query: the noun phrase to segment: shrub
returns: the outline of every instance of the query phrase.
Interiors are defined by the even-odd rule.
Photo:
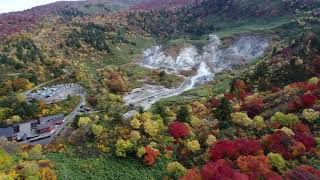
[[[320,175],[320,171],[310,166],[303,165],[298,167],[293,170],[288,171],[286,174],[286,179],[300,179],[313,180],[319,179]]]
[[[210,148],[208,153],[213,161],[216,161],[220,159],[226,158],[230,158],[235,156],[237,152],[236,144],[232,141],[228,140],[221,140],[223,141],[218,141],[215,145]]]
[[[260,94],[255,94],[248,96],[245,98],[245,102],[242,106],[242,110],[248,111],[247,112],[248,116],[251,118],[252,118],[257,115],[258,115],[263,111],[264,105],[263,98],[258,95]]]
[[[204,118],[208,115],[208,111],[209,112],[207,107],[205,105],[198,101],[196,101],[192,103],[192,113],[193,115],[198,117],[200,118]]]
[[[290,136],[294,136],[295,134],[290,128],[284,127],[279,130],[280,131],[281,131],[287,135]]]
[[[310,135],[308,135],[304,133],[299,132],[294,136],[295,140],[296,140],[302,143],[305,147],[308,152],[311,148],[315,147],[316,143],[316,141],[314,137]]]
[[[146,146],[145,148],[145,152],[146,152],[144,156],[144,164],[148,166],[151,166],[155,164],[157,158],[160,154],[160,151],[149,146]]]
[[[92,132],[95,136],[96,137],[100,137],[102,133],[104,130],[103,126],[102,125],[98,125],[94,124],[91,126],[91,130]]]
[[[311,123],[320,118],[320,114],[319,112],[312,109],[304,109],[302,115],[305,119]]]
[[[132,130],[130,134],[130,140],[134,142],[135,142],[141,139],[141,135],[139,131],[133,130]]]
[[[263,155],[259,156],[240,156],[236,161],[236,163],[240,170],[245,173],[252,172],[257,173],[263,175],[268,174],[271,170],[271,166],[270,166],[268,157],[267,157]]]
[[[29,152],[28,159],[33,160],[37,160],[42,159],[43,155],[42,157],[42,146],[38,144],[34,146]]]
[[[14,162],[10,155],[6,153],[3,149],[0,149],[0,170],[3,171],[7,170],[8,169],[12,166]]]
[[[138,157],[140,158],[143,157],[146,153],[145,147],[141,147],[139,148],[138,149],[136,154],[137,156]]]
[[[162,128],[161,129],[162,119],[160,123],[160,121],[148,120],[146,120],[143,125],[144,129],[145,132],[152,137],[156,137],[161,130]]]
[[[212,99],[211,102],[211,107],[214,108],[218,108],[221,104],[220,100],[216,99]]]
[[[311,94],[304,94],[300,96],[301,102],[302,102],[303,108],[309,108],[311,107],[316,103],[317,97]]]
[[[177,139],[180,138],[184,138],[188,136],[189,136],[190,132],[189,128],[186,124],[178,122],[174,122],[169,125],[169,131],[170,135]]]
[[[253,120],[252,125],[255,129],[259,130],[259,131],[267,127],[266,123],[264,122],[264,118],[261,116],[255,116]]]
[[[191,119],[190,123],[192,127],[201,127],[199,126],[203,125],[203,123],[204,121],[195,116],[192,116]]]
[[[235,159],[240,155],[256,155],[261,153],[262,152],[262,148],[259,142],[255,140],[241,139],[235,140],[237,141],[223,140],[218,142],[211,147],[208,152],[212,160],[215,161],[221,159],[227,158],[231,159]]]
[[[308,125],[307,127],[307,125],[300,122],[296,124],[293,129],[294,129],[295,132],[310,133],[310,129]]]
[[[133,118],[130,122],[131,127],[135,129],[139,129],[141,125],[141,124],[138,118]]]
[[[133,144],[129,141],[128,140],[118,139],[115,146],[116,148],[116,155],[122,157],[126,157],[126,151],[132,148]]]
[[[281,131],[277,131],[273,133],[273,134],[262,137],[262,141],[264,146],[266,150],[267,151],[281,154],[285,159],[290,159],[296,157],[302,156],[305,152],[305,148],[303,144],[299,142],[298,142],[291,137],[285,134],[285,133]]]
[[[286,115],[281,112],[277,112],[274,116],[271,117],[271,123],[278,123],[283,126],[293,127],[293,126],[299,122],[299,118],[295,115],[290,113]]]
[[[196,151],[200,150],[200,145],[198,141],[196,140],[191,140],[193,141],[189,141],[187,142],[187,146],[188,150],[193,151],[191,152],[196,152]]]
[[[206,144],[209,146],[213,145],[215,142],[216,144],[217,138],[213,135],[209,135],[206,140]]]
[[[285,160],[281,155],[277,153],[271,153],[273,152],[269,153],[267,154],[269,155],[267,155],[272,166],[276,168],[279,172],[283,172],[285,170],[286,166],[286,162]]]
[[[91,123],[91,119],[88,117],[80,117],[80,118],[77,124],[79,128],[80,127],[86,127]]]
[[[257,155],[262,153],[263,151],[262,147],[259,141],[257,140],[241,139],[237,139],[235,142],[237,146],[238,152],[242,155]]]
[[[178,180],[202,180],[199,170],[195,168],[194,168],[187,170],[184,176],[179,178]]]
[[[315,84],[315,86],[318,82],[320,80],[316,77],[314,77],[308,80],[309,85],[310,84]]]
[[[223,179],[236,180],[246,180],[249,178],[245,175],[240,173],[233,170],[231,165],[230,163],[222,159],[215,162],[210,161],[203,166],[201,170],[201,175],[204,180],[219,180]]]
[[[251,125],[253,121],[251,120],[253,119],[249,118],[247,114],[242,112],[235,112],[237,113],[232,113],[231,116],[232,122],[233,122],[239,125],[247,127],[247,126]]]
[[[187,170],[183,165],[178,162],[170,162],[172,163],[168,163],[166,167],[166,171],[175,177],[180,177],[184,175],[185,174]]]
[[[37,164],[33,162],[29,163],[27,163],[23,168],[21,171],[21,175],[27,179],[38,179],[40,174],[39,173],[39,168],[38,164]]]

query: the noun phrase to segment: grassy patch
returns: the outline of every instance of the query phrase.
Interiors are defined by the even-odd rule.
[[[73,157],[69,157],[68,155],[60,153],[49,153],[46,157],[55,163],[56,171],[59,179],[69,180],[70,179],[75,179],[79,180],[86,179],[106,180],[104,179],[113,180],[145,180],[162,179],[165,168],[165,163],[160,161],[156,165],[152,167],[145,167],[141,161],[130,157],[125,158],[119,158],[112,156],[93,158],[84,159]]]
[[[103,67],[109,65],[122,65],[130,62],[134,59],[136,59],[141,56],[141,52],[144,48],[148,48],[152,46],[154,42],[152,38],[138,37],[137,38],[131,39],[129,40],[134,44],[121,44],[116,46],[112,46],[111,48],[112,54],[105,57],[100,65],[98,66]]]
[[[285,24],[290,23],[291,18],[287,17],[276,17],[272,18],[259,18],[249,19],[241,21],[228,21],[228,24],[222,25],[220,25],[225,27],[220,30],[216,31],[212,32],[212,33],[217,35],[222,38],[225,37],[230,37],[235,35],[240,34],[251,32],[261,31],[265,31],[276,28]]]
[[[221,94],[225,92],[230,88],[231,76],[230,76],[226,73],[218,75],[217,75],[215,79],[209,84],[203,85],[185,92],[180,95],[167,98],[163,99],[160,100],[159,103],[165,106],[180,105],[193,102],[196,101],[206,101],[209,97],[213,95],[215,96]]]
[[[122,67],[125,71],[128,77],[128,78],[131,88],[137,88],[142,86],[146,83],[150,84],[161,85],[169,88],[174,87],[178,87],[184,80],[185,79],[181,77],[173,74],[164,74],[161,78],[159,72],[160,71],[156,71],[146,68],[140,66],[135,64],[128,64]]]

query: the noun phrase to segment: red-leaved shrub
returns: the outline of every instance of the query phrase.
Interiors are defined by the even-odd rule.
[[[225,92],[224,97],[230,101],[234,99],[234,96],[230,93],[226,93]]]
[[[249,180],[248,176],[247,176],[244,174],[242,174],[232,169],[231,163],[221,159],[215,162],[210,161],[202,167],[201,174],[202,178],[205,180]]]
[[[306,125],[301,122],[300,122],[296,124],[295,124],[293,128],[294,131],[297,132],[306,133],[310,133],[310,129],[309,126]]]
[[[315,147],[316,141],[314,137],[310,135],[304,134],[306,133],[297,132],[294,137],[295,139],[296,140],[302,143],[302,145],[303,143],[305,147],[308,152],[311,148]]]
[[[281,91],[282,91],[282,89],[278,87],[272,87],[272,91],[271,89],[272,93],[277,93]]]
[[[160,154],[159,150],[156,150],[150,147],[151,146],[146,146],[145,149],[146,153],[144,157],[144,164],[148,166],[151,166],[155,164],[157,158]]]
[[[174,137],[175,138],[183,138],[189,136],[190,133],[189,128],[186,124],[178,122],[174,122],[169,125],[169,131],[170,135]]]
[[[218,108],[221,104],[220,100],[216,99],[212,99],[211,102],[211,107],[214,108]]]
[[[255,155],[263,153],[263,150],[261,145],[259,141],[255,140],[243,139],[237,139],[235,142],[237,145],[238,152],[242,155]]]
[[[183,177],[181,177],[177,180],[202,180],[201,175],[198,169],[194,167],[193,168],[188,170]]]
[[[285,179],[288,180],[319,180],[320,175],[320,171],[315,169],[312,167],[304,165],[302,165],[293,170],[287,171]]]
[[[255,117],[255,116],[260,114],[263,110],[264,109],[264,105],[263,98],[259,97],[256,97],[250,100],[251,101],[244,103],[246,104],[242,104],[241,108],[242,110],[247,112],[248,116],[251,118]]]
[[[246,92],[240,92],[239,97],[239,99],[243,101],[245,98],[251,95],[252,95],[252,93]]]
[[[262,143],[266,150],[267,151],[281,154],[285,159],[291,159],[295,157],[302,156],[305,152],[306,148],[303,144],[297,141],[292,137],[287,135],[281,131],[277,131],[272,134],[267,135],[263,137],[262,138]]]
[[[259,154],[263,151],[261,146],[259,142],[257,140],[239,139],[235,141],[225,140],[223,140],[218,142],[209,149],[209,154],[212,160],[215,161],[221,159],[227,158],[232,159],[236,159],[238,156],[243,155],[255,155]]]
[[[257,174],[255,175],[264,175],[268,174],[271,170],[271,165],[270,165],[268,157],[267,157],[263,155],[259,156],[240,156],[236,161],[236,163],[239,168],[243,173],[247,173],[252,172]],[[256,178],[259,179],[261,178]]]
[[[312,95],[313,94],[304,94],[300,96],[301,101],[303,106],[303,108],[308,108],[312,107],[315,103],[317,99],[317,97]]]

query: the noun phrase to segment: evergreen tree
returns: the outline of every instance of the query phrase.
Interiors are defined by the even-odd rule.
[[[223,98],[219,107],[213,111],[214,116],[219,120],[219,128],[224,129],[230,127],[231,123],[231,118],[232,108],[230,102],[225,98]]]
[[[169,119],[169,115],[167,111],[166,112],[166,107],[160,104],[161,103],[157,103],[156,102],[155,107],[152,113],[155,114],[156,114],[160,115],[163,120],[164,123],[167,124],[168,124]]]
[[[179,111],[177,113],[177,121],[184,122],[189,122],[190,120],[191,115],[189,111],[188,106],[184,105],[185,106],[180,107]]]

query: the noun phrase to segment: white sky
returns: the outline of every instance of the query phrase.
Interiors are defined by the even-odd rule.
[[[20,11],[24,10],[29,9],[36,6],[47,4],[58,1],[62,1],[60,0],[0,0],[0,13],[3,13],[15,11]],[[70,1],[76,1],[74,0],[67,0]]]

